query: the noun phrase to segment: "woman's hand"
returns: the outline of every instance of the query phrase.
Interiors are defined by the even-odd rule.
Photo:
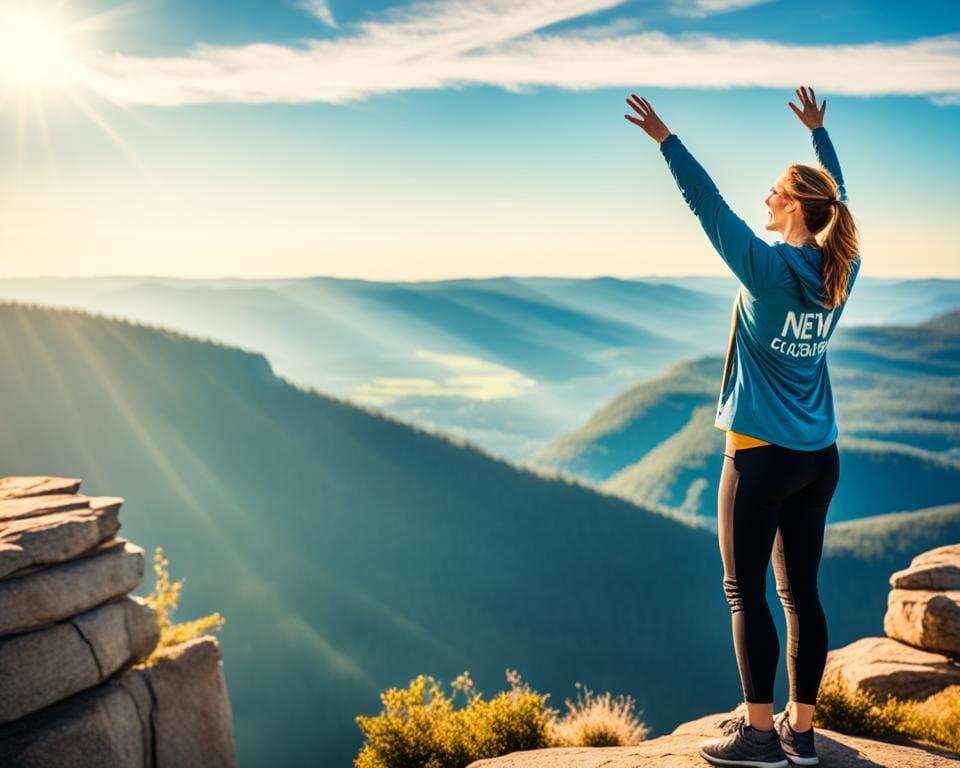
[[[642,99],[631,93],[633,101],[629,98],[625,101],[641,116],[641,120],[628,115],[624,115],[628,120],[641,127],[650,136],[659,143],[669,136],[671,132],[656,114],[650,106],[646,99]]]
[[[801,121],[811,130],[823,126],[823,117],[826,106],[826,100],[823,101],[821,107],[817,109],[815,93],[812,88],[809,88],[809,98],[805,87],[795,90],[803,107],[803,111],[800,111],[792,102],[788,102],[788,104],[798,116]]]

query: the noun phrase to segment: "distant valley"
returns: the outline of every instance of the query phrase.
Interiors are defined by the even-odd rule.
[[[960,312],[955,311],[914,326],[842,326],[837,329],[827,353],[840,433],[842,480],[830,508],[829,522],[957,502],[960,492]],[[558,470],[587,479],[603,488],[647,506],[706,518],[713,526],[725,434],[713,426],[723,359],[711,356],[677,364],[664,374],[630,388],[591,415],[581,427],[548,444],[528,464]]]
[[[384,282],[320,277],[267,280],[197,280],[151,277],[41,278],[0,280],[0,297],[87,310],[188,333],[264,354],[274,372],[300,385],[377,409],[427,429],[459,436],[494,454],[515,461],[527,461],[551,441],[580,427],[587,417],[630,388],[666,372],[673,364],[724,351],[737,282],[732,278],[503,278],[405,282]],[[960,308],[960,280],[883,280],[863,277],[844,312],[843,328],[862,323],[895,324],[924,321],[943,311]]]
[[[531,471],[496,458],[472,446],[278,379],[263,356],[170,332],[76,312],[8,305],[0,305],[0,349],[7,364],[0,373],[0,401],[5,428],[0,438],[0,460],[6,474],[45,473],[83,478],[85,493],[125,496],[122,533],[148,550],[163,545],[172,577],[185,579],[177,621],[220,611],[227,621],[220,637],[242,765],[348,764],[361,742],[352,716],[380,711],[379,691],[427,672],[448,682],[466,669],[485,693],[505,689],[504,669],[513,668],[556,704],[575,695],[574,682],[635,697],[655,735],[705,710],[728,708],[740,682],[731,656],[724,665],[703,648],[730,649],[729,612],[721,586],[722,568],[715,539],[701,518],[646,507],[541,470]],[[890,571],[906,565],[915,553],[960,537],[960,504],[859,520],[828,530],[822,589],[834,646],[877,631]],[[786,680],[782,663],[777,696],[784,696]]]

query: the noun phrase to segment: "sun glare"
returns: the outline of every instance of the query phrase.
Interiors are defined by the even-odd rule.
[[[91,76],[89,61],[95,52],[90,46],[92,34],[128,14],[133,2],[121,3],[99,13],[84,16],[67,10],[70,0],[0,0],[0,126],[11,127],[15,134],[19,169],[33,147],[41,148],[51,169],[55,172],[54,144],[48,122],[48,107],[71,104],[100,129],[140,167],[142,162],[98,108],[98,97],[102,95]]]
[[[59,23],[54,13],[36,8],[31,5],[15,5],[0,8],[0,83],[6,89],[29,92],[59,87],[66,84],[70,77],[70,53],[63,24]]]

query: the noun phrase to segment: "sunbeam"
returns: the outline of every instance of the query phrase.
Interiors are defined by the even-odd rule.
[[[106,11],[82,17],[67,16],[68,0],[54,0],[45,4],[32,0],[0,0],[0,120],[8,116],[14,126],[18,169],[22,169],[24,155],[35,142],[50,163],[54,150],[45,107],[54,102],[73,105],[104,132],[146,175],[150,175],[143,162],[117,131],[85,95],[102,96],[91,84],[89,59],[95,54],[89,37],[132,9],[128,3]]]
[[[66,87],[61,90],[82,112],[110,138],[116,146],[124,152],[137,166],[144,175],[153,177],[151,173],[144,163],[134,150],[98,111],[84,99],[83,95],[76,89]]]

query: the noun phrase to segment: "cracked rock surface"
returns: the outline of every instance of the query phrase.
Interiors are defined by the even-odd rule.
[[[237,766],[231,714],[218,641],[212,636],[197,637],[175,646],[158,648],[161,634],[155,610],[142,598],[128,594],[144,579],[144,549],[116,535],[120,527],[119,512],[124,500],[117,497],[89,497],[79,494],[79,479],[35,476],[0,478],[0,765],[4,768],[81,768],[176,768]]]
[[[0,680],[4,681],[4,694],[0,699],[0,723],[10,722],[103,681],[115,672],[150,654],[161,637],[155,611],[140,598],[133,596],[123,596],[43,629],[0,638]]]
[[[712,714],[680,725],[671,733],[631,747],[576,748],[560,748],[522,751],[497,758],[475,761],[468,768],[700,768],[711,765],[698,754],[699,742],[721,736],[722,732],[717,723],[742,711],[738,708],[730,712]],[[816,729],[815,745],[823,767],[835,768],[957,768],[960,753],[904,740],[884,740],[852,736],[828,730]]]
[[[93,687],[0,728],[0,764],[7,768],[114,768],[133,766],[140,768],[233,768],[237,765],[232,732],[232,721],[216,638],[205,635],[169,649],[152,666],[131,668],[103,684]]]

